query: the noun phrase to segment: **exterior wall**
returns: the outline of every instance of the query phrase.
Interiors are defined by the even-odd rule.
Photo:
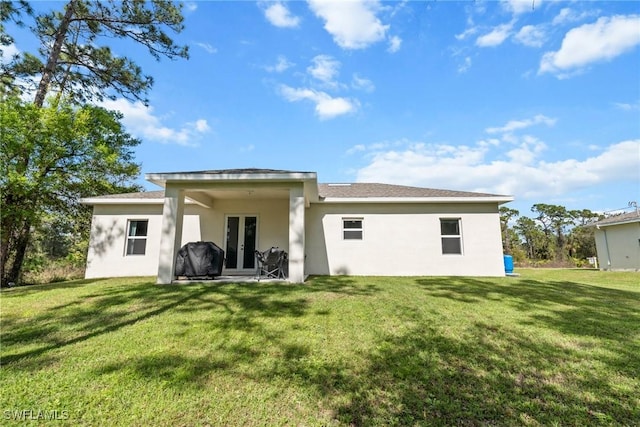
[[[503,252],[497,203],[474,204],[326,204],[312,204],[307,211],[306,260],[308,274],[388,275],[407,276],[415,275],[504,276]],[[463,255],[442,255],[440,218],[461,218]],[[344,240],[342,236],[342,217],[363,218],[363,240]]]
[[[162,216],[162,205],[96,205],[94,207],[85,278],[136,276],[156,276],[158,269],[158,262]],[[148,220],[147,240],[145,255],[125,255],[127,235],[127,225],[129,220],[144,220]],[[203,240],[200,237],[200,216],[206,216],[207,212],[202,207],[189,205],[185,207],[185,215],[182,242]]]
[[[98,205],[94,206],[89,247],[85,274],[85,278],[138,276],[155,276],[158,272],[159,252],[163,205],[128,205]],[[288,250],[288,200],[269,199],[267,200],[221,200],[211,209],[191,204],[186,204],[181,245],[194,241],[212,241],[224,249],[225,239],[225,215],[242,214],[254,214],[258,216],[258,235],[257,248],[264,251],[273,245]],[[145,255],[125,255],[127,226],[129,220],[145,220],[149,220]]]
[[[265,250],[275,246],[288,251],[289,203],[288,199],[227,199],[217,200],[213,208],[215,220],[203,226],[203,234],[210,240],[223,247],[225,240],[225,215],[258,215],[258,235],[256,246],[257,250]]]
[[[316,203],[305,209],[305,274],[395,275],[431,275],[504,276],[504,271],[498,210],[497,203],[476,204],[342,204]],[[129,276],[153,276],[157,275],[163,205],[128,205],[95,205],[94,210],[86,273],[86,278]],[[182,244],[198,240],[212,241],[224,249],[225,239],[225,215],[258,215],[258,240],[256,246],[261,251],[275,245],[289,252],[289,199],[240,200],[216,200],[212,209],[190,204],[185,206]],[[461,218],[463,255],[443,255],[441,245],[440,218]],[[149,221],[146,254],[125,256],[127,221],[145,218]],[[342,217],[363,218],[364,240],[342,240]]]
[[[595,234],[597,252],[599,268],[603,270],[640,270],[640,222],[631,223],[607,226],[596,229]]]

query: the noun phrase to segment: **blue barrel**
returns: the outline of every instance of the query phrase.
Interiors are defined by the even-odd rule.
[[[508,274],[512,274],[514,269],[513,261],[513,257],[510,255],[504,255],[504,261],[505,273]]]

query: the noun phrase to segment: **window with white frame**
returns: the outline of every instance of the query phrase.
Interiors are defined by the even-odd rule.
[[[441,218],[440,221],[441,234],[442,250],[442,254],[462,254],[461,218]]]
[[[342,218],[343,226],[343,240],[363,240],[363,218]]]
[[[148,227],[148,220],[129,220],[125,255],[144,255],[146,251],[146,247]]]

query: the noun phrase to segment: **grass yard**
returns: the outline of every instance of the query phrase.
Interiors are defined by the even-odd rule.
[[[149,278],[87,280],[12,289],[1,292],[1,362],[0,375],[2,424],[45,424],[47,419],[57,418],[56,425],[137,425],[141,426],[248,425],[403,425],[520,425],[529,426],[638,425],[640,421],[640,274],[573,270],[520,270],[519,278],[441,278],[315,277],[303,285],[273,284],[198,284],[159,287]]]

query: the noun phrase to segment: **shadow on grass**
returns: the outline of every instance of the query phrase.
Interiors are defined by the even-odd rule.
[[[434,278],[432,279],[417,279],[416,283],[432,297],[448,299],[472,305],[478,303],[495,302],[509,306],[521,312],[528,312],[532,323],[540,323],[566,334],[621,341],[628,338],[630,331],[640,329],[640,293],[581,284],[572,282],[542,281],[524,279],[517,282],[489,283],[480,279],[466,278]]]
[[[40,293],[45,291],[72,288],[79,288],[91,284],[95,284],[109,279],[77,279],[68,281],[44,284],[26,284],[9,288],[1,288],[0,291],[2,298],[9,298],[22,297],[27,294]]]
[[[564,282],[547,283],[532,281],[506,285],[470,278],[416,279],[428,298],[447,298],[470,306],[457,311],[461,315],[488,301],[515,307],[516,312],[528,310],[520,319],[530,318],[546,332],[529,329],[524,325],[484,321],[469,322],[462,334],[448,334],[446,324],[435,324],[430,314],[418,310],[402,309],[397,316],[410,325],[404,333],[383,335],[372,347],[376,349],[361,355],[366,362],[365,368],[334,360],[318,362],[313,356],[313,349],[304,349],[288,354],[270,371],[264,373],[264,378],[281,377],[307,388],[315,395],[325,397],[325,405],[340,424],[357,426],[378,425],[635,425],[640,417],[640,401],[638,375],[640,371],[639,310],[638,294]],[[547,336],[546,330],[557,331],[556,340]]]
[[[150,283],[102,287],[96,286],[95,291],[75,298],[69,298],[64,302],[41,312],[26,322],[9,316],[3,316],[2,335],[3,352],[2,365],[9,365],[24,359],[42,356],[52,351],[130,326],[136,323],[152,319],[168,311],[187,312],[222,309],[231,315],[212,327],[237,330],[250,330],[257,327],[256,318],[281,317],[299,317],[307,314],[308,306],[307,296],[317,292],[341,294],[352,296],[370,294],[376,290],[375,286],[355,286],[353,280],[345,277],[341,278],[319,277],[309,281],[306,285],[292,285],[280,283],[240,284],[195,283],[184,285],[160,286]],[[47,285],[44,289],[60,289],[81,287],[95,282],[92,280]],[[35,292],[35,289],[18,289],[12,296],[17,297]],[[300,298],[291,298],[298,293]],[[11,352],[15,346],[19,350]],[[26,346],[29,350],[21,351]]]
[[[144,321],[162,321],[166,312],[202,312],[195,327],[209,328],[212,342],[201,344],[205,355],[174,351],[155,354],[143,351],[126,359],[126,363],[110,362],[94,371],[98,376],[124,372],[139,381],[158,382],[178,389],[205,388],[215,373],[238,374],[238,365],[262,362],[261,367],[243,374],[262,384],[294,384],[319,402],[321,413],[344,425],[553,425],[633,425],[640,417],[639,402],[633,388],[640,370],[638,332],[638,294],[564,282],[541,282],[530,280],[500,283],[470,278],[420,278],[398,286],[417,286],[416,301],[383,300],[398,307],[392,320],[408,326],[393,333],[380,333],[371,345],[354,356],[364,362],[356,363],[347,358],[325,356],[312,346],[288,336],[285,327],[294,327],[301,316],[331,316],[331,307],[318,311],[313,298],[370,298],[384,287],[348,277],[313,277],[304,285],[270,284],[191,284],[184,286],[158,286],[148,283],[97,288],[89,293],[57,305],[24,322],[3,324],[3,351],[26,347],[2,358],[3,367],[32,368],[34,360],[52,364],[57,350]],[[522,314],[513,325],[490,321],[469,321],[462,335],[446,333],[446,324],[435,324],[433,313],[414,307],[439,298],[462,304],[461,315],[492,303]],[[564,344],[522,332],[531,324],[578,341]],[[173,332],[188,334],[194,324],[186,323]],[[274,329],[270,319],[286,320]],[[380,327],[380,319],[371,319],[371,328]],[[239,331],[247,340],[231,336]],[[584,347],[590,339],[595,351]],[[262,359],[267,348],[274,354]]]
[[[229,363],[224,360],[217,360],[207,357],[201,357],[191,358],[175,352],[174,353],[155,355],[143,355],[131,360],[124,366],[120,363],[113,363],[105,365],[95,372],[99,375],[107,375],[111,373],[126,370],[131,373],[136,381],[155,382],[159,383],[163,386],[174,387],[181,389],[202,388],[210,372],[227,368]]]
[[[9,354],[3,354],[2,363],[6,366],[25,358],[33,358],[61,348],[105,334],[153,317],[185,303],[195,297],[198,293],[187,295],[149,310],[142,310],[132,315],[130,310],[125,307],[116,310],[115,306],[127,306],[134,297],[131,293],[141,293],[140,289],[134,291],[123,291],[123,296],[99,299],[93,303],[84,303],[78,302],[79,306],[70,313],[58,316],[56,312],[61,309],[69,309],[69,304],[65,304],[38,315],[27,324],[18,326],[11,319],[3,320],[3,347],[19,344],[23,346],[39,345],[35,349]],[[66,329],[63,334],[60,332],[71,324],[76,333],[70,333]],[[86,309],[83,305],[90,305]]]
[[[420,327],[400,336],[389,337],[378,344],[380,350],[369,355],[370,365],[366,371],[341,380],[329,394],[350,397],[348,402],[334,405],[335,417],[344,424],[361,426],[372,425],[519,425],[523,424],[550,425],[565,423],[572,425],[608,425],[615,423],[630,425],[638,419],[639,411],[630,392],[616,388],[609,377],[596,374],[574,374],[568,365],[582,361],[577,354],[568,354],[562,349],[552,348],[536,342],[508,328],[500,328],[493,331],[479,324],[466,339],[457,339],[444,336],[436,328]],[[333,374],[320,380],[321,388],[333,379]]]

